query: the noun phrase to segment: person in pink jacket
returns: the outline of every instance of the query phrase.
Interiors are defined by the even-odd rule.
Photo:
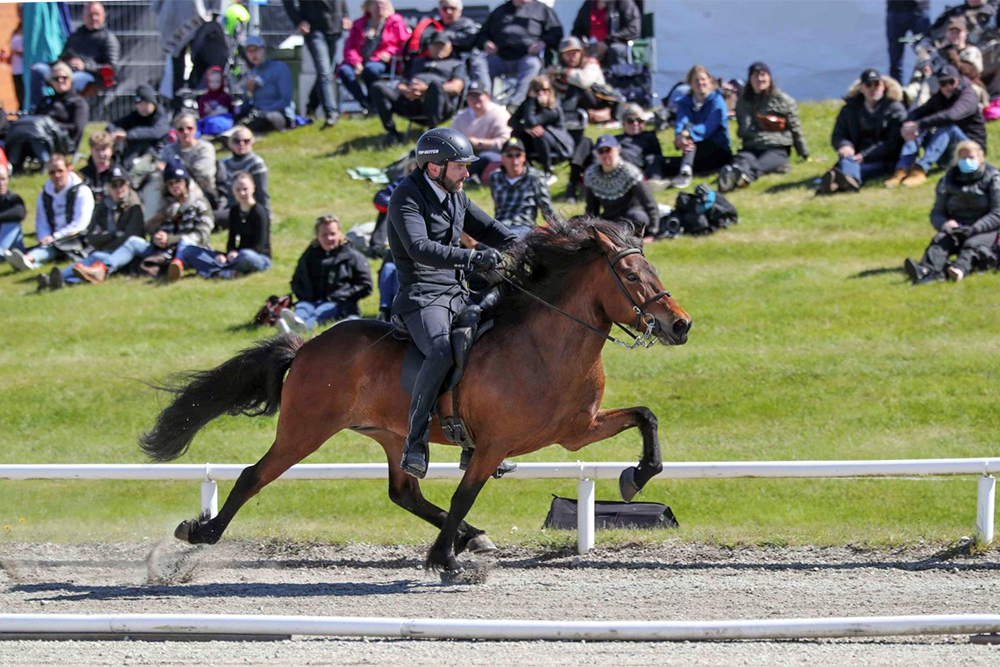
[[[354,22],[344,46],[344,62],[338,67],[338,75],[346,88],[367,112],[371,108],[366,89],[387,72],[393,56],[400,54],[411,33],[404,18],[396,12],[390,0],[365,0],[362,5],[363,16]]]

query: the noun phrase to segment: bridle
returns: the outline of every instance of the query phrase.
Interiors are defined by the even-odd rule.
[[[630,248],[620,252],[612,258],[604,255],[610,271],[615,278],[618,286],[636,314],[635,328],[642,333],[636,334],[617,322],[612,322],[634,341],[630,344],[606,333],[570,314],[530,292],[500,273],[501,279],[519,291],[537,302],[575,322],[606,340],[629,350],[639,347],[649,348],[656,342],[654,335],[656,320],[654,316],[646,311],[649,306],[663,297],[672,295],[667,289],[660,291],[639,306],[631,296],[616,271],[616,265],[624,258],[633,254],[643,254],[642,249]]]

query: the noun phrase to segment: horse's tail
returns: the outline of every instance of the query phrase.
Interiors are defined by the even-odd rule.
[[[253,416],[272,415],[278,411],[284,377],[298,350],[305,342],[302,338],[292,335],[281,335],[261,341],[243,350],[231,359],[211,370],[182,373],[158,388],[176,395],[172,403],[160,413],[154,427],[140,436],[140,448],[152,459],[159,462],[173,460],[185,453],[197,432],[211,421],[224,414]]]

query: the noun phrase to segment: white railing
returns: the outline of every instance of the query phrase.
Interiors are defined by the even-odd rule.
[[[728,462],[666,463],[657,479],[809,478],[905,477],[978,475],[976,541],[985,546],[993,541],[996,479],[991,475],[1000,471],[1000,458],[967,458],[856,461]],[[236,480],[247,464],[16,464],[0,466],[0,479],[15,480],[53,479],[70,480],[180,480],[201,481],[202,517],[214,517],[218,510],[217,481]],[[573,463],[519,463],[518,469],[503,479],[578,479],[578,552],[585,553],[594,546],[595,518],[594,513],[595,491],[594,479],[617,479],[622,471],[634,464],[621,462],[577,462]],[[387,464],[364,463],[360,464],[298,464],[281,476],[281,480],[320,480],[385,479],[388,473]],[[428,479],[460,479],[464,474],[456,464],[431,463],[427,475]]]

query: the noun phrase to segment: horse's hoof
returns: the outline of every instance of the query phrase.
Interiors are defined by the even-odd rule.
[[[484,534],[477,536],[468,542],[467,547],[468,551],[473,554],[482,554],[492,552],[497,550],[497,548],[493,542]]]
[[[440,579],[442,584],[457,584],[464,583],[463,578],[465,570],[460,566],[456,569],[448,569],[440,571]]]
[[[619,485],[621,497],[627,502],[631,502],[637,494],[641,492],[641,488],[635,483],[635,475],[637,471],[637,467],[633,466],[622,471],[619,480]]]
[[[185,543],[193,544],[191,537],[194,530],[198,524],[198,522],[194,520],[185,520],[178,525],[174,532],[175,538]]]

